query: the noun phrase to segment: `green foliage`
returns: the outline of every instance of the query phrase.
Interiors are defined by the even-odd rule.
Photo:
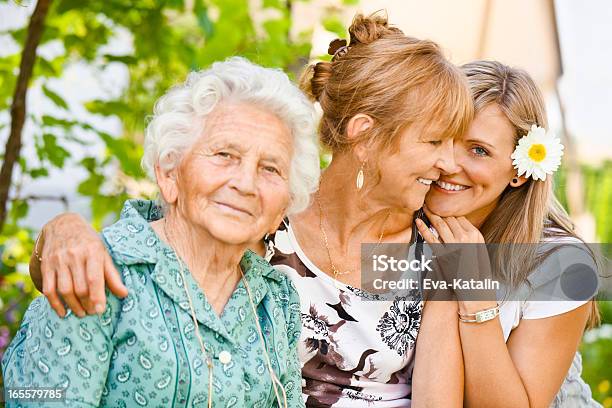
[[[612,406],[612,367],[610,363],[612,360],[612,301],[602,301],[598,302],[602,318],[602,326],[594,329],[587,333],[581,346],[581,351],[583,358],[583,371],[582,375],[586,382],[590,384],[595,399],[601,402],[607,408]]]
[[[332,15],[325,18],[322,23],[324,28],[329,31],[335,34],[342,39],[346,38],[347,34],[347,30],[341,20],[335,15]]]
[[[580,348],[583,358],[583,377],[590,386],[595,399],[603,404],[607,408],[612,408],[612,367],[610,363],[612,359],[612,301],[598,301],[603,326],[593,329],[585,335],[584,340]],[[612,243],[612,213],[610,209],[612,205],[612,161],[607,161],[600,166],[596,167],[586,165],[582,166],[583,185],[587,210],[593,215],[596,221],[596,231],[598,238],[601,242]],[[563,167],[555,176],[556,195],[567,209],[566,183],[567,179],[567,170]],[[609,249],[609,244],[605,247]]]
[[[12,206],[9,218],[12,222],[5,227],[5,234],[0,236],[0,251],[1,255],[0,270],[0,360],[7,346],[19,327],[26,309],[37,293],[31,281],[20,269],[27,265],[33,246],[31,238],[31,231],[15,226],[15,219],[19,219],[24,216],[27,211],[27,202],[17,202]],[[2,379],[0,375],[0,388],[2,388]]]
[[[586,199],[586,204],[589,212],[591,212],[597,221],[597,234],[602,242],[612,243],[612,161],[606,161],[602,166],[598,167],[588,166],[584,166],[582,171],[584,178],[584,184]]]
[[[612,199],[612,161],[606,161],[598,166],[586,165],[582,165],[581,169],[586,206],[586,210],[592,214],[596,221],[596,233],[600,242],[608,243],[612,243]],[[565,208],[568,208],[566,185],[567,187],[567,169],[563,166],[555,175],[555,194]]]

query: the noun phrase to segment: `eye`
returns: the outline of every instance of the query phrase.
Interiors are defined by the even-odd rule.
[[[476,146],[472,148],[471,147],[471,152],[478,156],[483,156],[481,157],[487,156],[489,155],[487,150],[480,146]]]
[[[225,158],[232,158],[232,154],[228,152],[222,151],[215,153],[216,157],[217,156]]]
[[[263,166],[263,170],[270,173],[280,175],[280,171],[275,167],[271,166]]]
[[[432,140],[427,142],[434,146],[438,146],[442,144],[442,140]]]

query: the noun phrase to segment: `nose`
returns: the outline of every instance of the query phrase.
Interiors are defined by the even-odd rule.
[[[451,137],[448,140],[444,141],[440,147],[439,156],[438,160],[435,165],[442,173],[447,174],[453,174],[459,172],[459,167],[456,161],[454,145],[454,141]]]
[[[257,175],[258,165],[247,160],[243,160],[233,173],[229,184],[232,189],[243,195],[255,195],[256,191]]]

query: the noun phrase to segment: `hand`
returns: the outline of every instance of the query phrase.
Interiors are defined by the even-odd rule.
[[[111,292],[122,298],[126,296],[128,292],[103,243],[98,235],[79,214],[62,214],[49,222],[42,230],[40,253],[42,257],[41,268],[43,288],[43,292],[52,307],[60,316],[64,317],[66,313],[64,305],[60,299],[80,318],[86,314],[103,313],[106,307],[105,280]]]
[[[417,228],[427,243],[433,244],[440,243],[485,243],[484,238],[478,229],[469,221],[464,217],[447,217],[443,218],[433,213],[427,207],[423,207],[425,212],[432,225],[438,233],[439,237],[436,237],[421,219],[416,219]]]
[[[464,217],[440,217],[424,207],[425,212],[439,236],[436,236],[421,219],[417,219],[416,224],[419,231],[427,243],[432,244],[431,249],[436,258],[434,263],[435,269],[434,279],[443,279],[449,284],[457,282],[456,279],[466,282],[478,281],[484,282],[492,277],[489,255],[484,238],[478,229],[474,226]],[[479,290],[465,289],[458,285],[454,286],[454,293],[462,306],[462,301],[480,300],[491,301],[495,300],[496,295],[494,291],[478,289]],[[437,297],[446,300],[448,293],[440,292]]]

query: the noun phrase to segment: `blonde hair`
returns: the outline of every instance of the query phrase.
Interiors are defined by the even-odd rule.
[[[367,142],[379,152],[387,148],[394,149],[401,130],[414,123],[428,121],[424,125],[438,131],[443,138],[459,136],[466,131],[473,116],[472,102],[465,78],[461,71],[444,57],[438,45],[432,41],[420,40],[404,35],[402,31],[389,25],[386,16],[375,13],[369,16],[357,14],[348,30],[350,35],[349,48],[329,62],[321,62],[308,66],[301,78],[301,88],[315,101],[319,101],[323,114],[320,125],[321,142],[334,153],[348,150],[359,143]],[[369,130],[361,133],[355,139],[349,139],[346,134],[346,127],[350,119],[359,113],[369,115],[376,123]]]
[[[516,187],[508,186],[502,194],[496,207],[484,222],[481,231],[487,243],[516,244],[540,243],[545,238],[554,236],[579,238],[574,231],[574,226],[567,213],[554,195],[552,177],[547,177],[545,181],[535,181],[529,177],[523,185]],[[523,136],[528,133],[532,124],[547,128],[548,124],[543,97],[533,80],[526,71],[510,67],[496,61],[476,61],[461,66],[467,78],[473,96],[475,111],[479,112],[493,103],[498,106],[515,129],[514,144]],[[529,274],[548,254],[536,257],[534,245],[500,245],[494,256],[495,268],[500,278],[512,288],[516,288],[527,280]],[[597,325],[598,317],[596,303],[594,301],[589,325]]]

